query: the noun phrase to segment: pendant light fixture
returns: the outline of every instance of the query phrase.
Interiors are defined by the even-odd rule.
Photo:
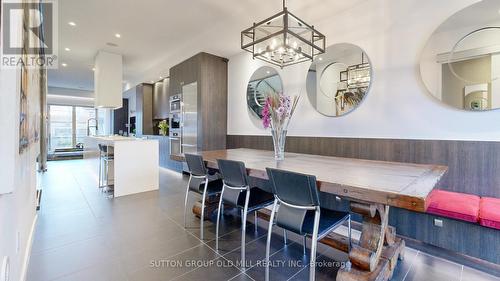
[[[256,58],[278,66],[282,68],[294,64],[311,60],[316,56],[325,53],[325,48],[326,40],[325,36],[318,31],[313,26],[306,23],[288,11],[285,0],[283,0],[283,11],[253,25],[253,26],[241,32],[241,48],[246,51],[252,53],[254,59]]]

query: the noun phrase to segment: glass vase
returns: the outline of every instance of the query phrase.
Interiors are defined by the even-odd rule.
[[[272,135],[274,147],[274,150],[275,160],[279,161],[284,160],[285,152],[284,153],[287,130],[272,130]]]

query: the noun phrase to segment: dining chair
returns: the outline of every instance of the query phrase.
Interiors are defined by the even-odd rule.
[[[217,161],[219,170],[222,176],[223,182],[223,186],[219,202],[218,208],[216,230],[216,252],[219,248],[219,229],[222,206],[228,205],[237,208],[241,211],[241,220],[242,224],[241,237],[241,263],[242,267],[246,266],[245,252],[246,246],[245,240],[246,236],[246,230],[247,214],[253,212],[254,212],[255,229],[257,232],[257,220],[258,222],[257,211],[273,204],[274,200],[273,194],[265,191],[257,187],[250,187],[248,182],[246,168],[244,163],[239,161],[225,160],[218,159]]]
[[[311,237],[311,243],[310,266],[309,281],[315,280],[315,269],[317,242],[347,221],[348,225],[348,249],[350,252],[351,246],[351,217],[349,212],[337,211],[325,209],[320,207],[319,191],[318,190],[315,176],[291,172],[277,169],[267,168],[267,172],[275,198],[270,218],[266,246],[265,280],[269,281],[269,261],[271,237],[273,224],[302,236],[305,244],[306,237]]]
[[[205,165],[202,156],[193,154],[185,154],[185,157],[190,175],[185,195],[184,214],[184,228],[186,228],[186,219],[187,205],[189,192],[193,192],[202,196],[201,206],[200,227],[200,238],[204,240],[204,233],[205,203],[207,196],[211,196],[219,194],[222,189],[222,181],[219,174],[215,173],[209,173],[209,171]]]

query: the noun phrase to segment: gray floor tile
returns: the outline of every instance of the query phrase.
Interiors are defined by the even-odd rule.
[[[462,266],[454,263],[419,252],[415,259],[411,268],[404,281],[419,281],[423,280],[444,281],[460,281]]]
[[[43,198],[36,229],[28,273],[28,281],[42,281],[46,280],[67,281],[94,280],[98,281],[199,280],[265,280],[263,263],[268,223],[260,219],[257,233],[254,228],[252,215],[248,220],[246,238],[247,259],[253,267],[244,272],[235,266],[240,259],[241,224],[239,214],[234,211],[227,211],[221,224],[220,254],[215,253],[215,212],[212,220],[205,223],[205,241],[200,241],[199,219],[188,209],[187,215],[188,229],[183,229],[184,197],[188,176],[161,169],[160,176],[160,190],[112,199],[108,199],[97,188],[97,169],[84,160],[69,161],[49,162],[49,171],[42,176]],[[472,269],[453,263],[407,248],[404,261],[400,261],[392,280],[459,281],[488,281],[500,279]],[[271,261],[275,267],[271,267],[271,280],[307,280],[309,272],[308,266],[310,243],[308,239],[307,256],[302,255],[302,238],[289,232],[289,243],[285,248],[282,237],[282,229],[275,227],[273,232]],[[345,253],[320,245],[318,249],[316,280],[335,280],[339,262],[348,259]],[[195,196],[190,196],[190,203],[200,199]],[[214,261],[227,261],[220,265]]]
[[[99,264],[113,259],[114,257],[111,253],[110,249],[106,247],[105,237],[99,236],[99,237],[77,242],[51,250],[44,251],[37,254],[31,255],[28,273],[28,280],[34,280],[39,281],[46,280],[50,280],[61,277],[65,275],[79,271],[91,266]]]
[[[84,269],[67,275],[56,279],[54,281],[111,281],[127,281],[128,279],[126,275],[123,267],[119,262],[115,261],[107,261]]]
[[[130,281],[140,281],[147,280],[164,281],[173,279],[189,272],[197,268],[201,265],[210,264],[210,261],[220,257],[206,245],[201,245],[174,256],[162,259],[152,263],[148,266],[137,271],[129,274],[128,277]]]
[[[462,281],[500,281],[500,276],[493,276],[476,270],[469,267],[464,266],[464,268],[462,274]]]
[[[231,263],[221,258],[218,259],[214,260],[212,265],[204,266],[200,267],[181,276],[174,280],[193,281],[220,280],[228,280],[234,278],[242,273],[239,269],[231,265]]]
[[[406,276],[413,265],[418,253],[418,251],[408,247],[407,246],[405,250],[404,259],[399,261],[398,260],[398,265],[395,270],[392,277],[391,281],[403,281],[405,277]]]

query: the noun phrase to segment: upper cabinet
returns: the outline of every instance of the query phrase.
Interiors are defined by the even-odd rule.
[[[169,111],[169,79],[167,78],[162,81],[163,82],[158,82],[154,84],[153,95],[153,119],[159,120],[168,119]]]
[[[128,100],[128,104],[129,120],[131,128],[131,133],[133,133],[134,128],[137,135],[153,135],[153,91],[154,86],[151,84],[140,84],[135,87],[128,90],[123,94],[123,97]]]
[[[202,52],[201,53],[175,66],[170,69],[170,87],[169,85],[170,92],[169,94],[170,96],[182,93],[182,89],[183,85],[190,84],[197,81],[199,77],[199,73],[201,70],[201,64],[200,66]]]

